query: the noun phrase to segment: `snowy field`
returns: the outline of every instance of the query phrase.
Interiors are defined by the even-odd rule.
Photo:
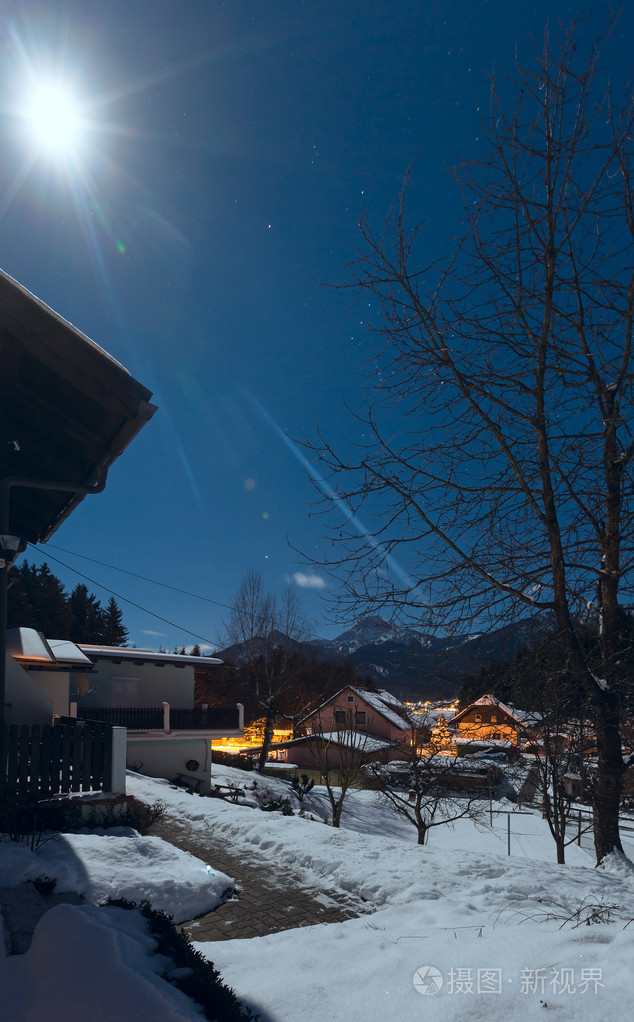
[[[260,812],[257,808],[189,795],[163,782],[129,774],[128,792],[149,803],[164,799],[170,812],[202,837],[213,830],[234,852],[278,870],[281,883],[352,893],[366,902],[369,914],[338,924],[323,924],[252,939],[197,944],[239,996],[261,1012],[262,1022],[320,1022],[324,1017],[347,1022],[423,1018],[447,1022],[545,1019],[548,1010],[558,1019],[618,1022],[632,993],[631,965],[634,937],[634,873],[628,860],[613,859],[605,869],[594,870],[592,857],[574,844],[567,849],[567,865],[556,865],[554,844],[540,815],[511,815],[511,856],[507,855],[509,803],[493,803],[502,813],[477,824],[466,820],[432,830],[427,846],[417,846],[414,828],[364,791],[349,793],[340,831],[322,822],[329,810],[325,790],[316,788],[305,798],[305,817]],[[49,912],[37,929],[31,953],[0,962],[0,987],[14,1007],[2,1022],[28,1022],[45,1015],[58,1022],[34,991],[59,989],[66,978],[86,977],[86,989],[115,982],[127,993],[115,1006],[90,999],[90,1019],[196,1019],[196,1008],[181,995],[168,1003],[140,934],[128,933],[120,910],[108,910],[108,922],[96,909],[61,906]],[[129,832],[78,836],[44,844],[32,861],[13,845],[0,844],[0,867],[12,884],[42,871],[58,876],[63,889],[80,889],[88,901],[99,901],[113,888],[131,898],[146,898],[183,920],[195,905],[225,898],[229,879],[207,871],[207,865],[154,839],[140,838]],[[253,775],[214,766],[215,782],[249,784]],[[265,778],[272,794],[290,794],[286,782]],[[67,996],[65,1018],[83,1017]],[[93,959],[100,959],[99,977],[94,976]],[[585,925],[590,916],[604,921]]]

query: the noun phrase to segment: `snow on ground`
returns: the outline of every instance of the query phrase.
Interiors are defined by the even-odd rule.
[[[251,939],[198,944],[239,996],[259,1002],[276,1022],[316,1022],[324,1017],[367,1022],[392,1017],[411,1019],[423,1016],[442,1022],[544,1018],[544,1009],[554,1009],[561,1020],[618,1020],[631,991],[631,959],[634,943],[634,878],[631,863],[616,860],[605,870],[594,870],[592,857],[574,844],[567,849],[568,865],[556,865],[554,843],[540,814],[511,815],[511,856],[507,856],[507,815],[496,815],[491,829],[487,813],[477,826],[467,819],[432,831],[428,846],[417,846],[414,828],[384,806],[377,807],[370,791],[352,792],[346,802],[340,831],[318,822],[329,810],[324,789],[312,789],[303,806],[315,819],[267,814],[246,806],[188,796],[161,788],[167,807],[202,834],[212,826],[235,851],[277,867],[281,881],[298,882],[313,890],[337,889],[364,897],[371,914],[339,924],[322,925]],[[157,782],[132,776],[129,789],[138,797],[151,802],[157,798]],[[214,766],[214,781],[250,785],[249,775]],[[266,778],[272,794],[290,794],[287,782]],[[593,912],[612,922],[587,926],[575,924]],[[438,993],[425,992],[436,975]],[[513,811],[511,803],[494,803],[498,809]]]
[[[42,875],[57,878],[56,893],[72,891],[84,896],[87,906],[58,905],[47,913],[38,924],[28,953],[6,957],[0,916],[0,1019],[4,1022],[65,1022],[89,1018],[95,1022],[177,1022],[201,1018],[197,1005],[159,977],[168,962],[152,952],[156,943],[148,934],[143,919],[123,909],[91,907],[112,896],[150,902],[154,908],[168,912],[178,921],[211,911],[235,890],[232,879],[210,868],[199,859],[156,838],[119,827],[102,833],[50,835],[35,849],[0,840],[0,886],[13,887]]]
[[[281,886],[299,883],[310,890],[351,893],[365,900],[369,914],[338,924],[324,924],[251,939],[198,944],[241,998],[261,1006],[264,1022],[317,1022],[325,1017],[348,1022],[426,1017],[441,1022],[508,1022],[508,1018],[543,1019],[551,1008],[562,1021],[617,1022],[630,999],[634,924],[634,877],[631,862],[615,858],[606,869],[595,870],[591,856],[574,844],[567,849],[568,865],[556,865],[554,843],[540,814],[520,815],[509,802],[496,802],[492,827],[486,811],[478,825],[466,819],[431,831],[428,846],[417,846],[414,828],[366,791],[348,793],[339,831],[323,823],[330,810],[325,790],[316,787],[305,799],[303,816],[286,817],[254,808],[253,792],[240,804],[190,795],[161,781],[130,774],[127,790],[149,804],[163,798],[169,812],[201,838],[208,833],[221,837],[233,851],[278,870]],[[143,946],[144,935],[127,933],[130,924],[90,908],[57,907],[44,917],[29,954],[0,961],[0,989],[13,991],[16,1007],[8,1022],[23,1022],[42,1016],[46,984],[62,985],[65,969],[101,990],[120,982],[125,996],[112,1013],[106,999],[91,998],[91,1019],[196,1018],[190,1003],[157,1007],[156,998],[164,997]],[[180,867],[162,871],[160,853],[145,846],[136,882],[143,897],[151,884],[162,888],[174,911]],[[111,844],[113,859],[104,860],[103,877],[82,842],[68,844],[97,891],[110,871],[121,870],[121,851]],[[254,776],[214,765],[214,781],[249,788]],[[274,796],[290,796],[297,811],[298,804],[285,780],[256,778]],[[15,855],[15,846],[0,844],[1,868]],[[34,994],[29,1012],[20,1012],[19,998]],[[511,812],[511,856],[507,855],[507,811]],[[586,926],[584,920],[595,916],[608,921]],[[57,867],[53,856],[45,870],[54,873]],[[134,883],[129,872],[125,880],[131,893]],[[68,1017],[78,1017],[67,1000]],[[71,885],[70,874],[59,882]],[[74,881],[85,879],[78,869]]]
[[[37,926],[31,947],[26,954],[0,958],[1,1022],[66,1022],[70,1020],[100,1022],[200,1022],[201,1012],[194,1003],[159,975],[168,964],[165,959],[153,953],[156,942],[148,934],[143,920],[138,914],[115,908],[76,907],[62,904],[50,910]]]
[[[119,827],[100,834],[59,834],[46,839],[33,853],[26,847],[12,843],[0,844],[0,861],[2,865],[1,886],[14,886],[42,875],[56,878],[56,893],[72,891],[82,895],[89,904],[96,905],[110,898],[123,898],[137,901],[148,900],[153,908],[167,912],[179,922],[213,910],[234,892],[233,880],[224,874],[207,868],[207,864],[156,837],[142,836],[130,829]]]

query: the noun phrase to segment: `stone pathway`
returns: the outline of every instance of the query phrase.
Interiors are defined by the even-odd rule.
[[[365,914],[369,909],[361,900],[324,887],[321,891],[310,892],[301,887],[301,879],[283,866],[278,870],[233,852],[218,838],[211,835],[203,837],[190,831],[186,824],[171,816],[164,818],[153,825],[151,833],[196,856],[220,871],[235,879],[239,899],[227,902],[208,914],[179,926],[193,941],[210,941],[261,936],[280,931],[327,922],[339,922]]]

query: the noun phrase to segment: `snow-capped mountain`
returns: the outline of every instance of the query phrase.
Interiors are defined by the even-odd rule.
[[[360,618],[349,628],[332,640],[311,640],[322,650],[331,649],[334,653],[347,658],[361,648],[371,645],[382,645],[396,642],[408,645],[412,644],[424,647],[428,645],[430,641],[429,637],[410,628],[397,625],[380,616],[365,616]]]
[[[362,676],[368,678],[401,698],[449,698],[457,694],[465,677],[478,673],[483,666],[512,660],[522,647],[529,646],[553,628],[552,616],[540,614],[529,619],[482,634],[472,632],[443,637],[431,636],[406,626],[397,625],[380,616],[363,616],[334,639],[314,639],[304,642],[296,642],[278,634],[268,637],[271,646],[280,645],[322,661],[349,660]],[[216,654],[225,661],[239,662],[243,657],[242,646],[234,646]]]
[[[402,698],[445,698],[457,694],[463,678],[479,672],[482,667],[492,663],[511,661],[521,648],[529,645],[553,627],[552,616],[541,614],[532,618],[482,634],[472,632],[442,637],[428,635],[409,627],[397,625],[380,616],[364,616],[335,638],[330,640],[316,639],[307,644],[319,659],[343,658],[351,661],[360,673]]]

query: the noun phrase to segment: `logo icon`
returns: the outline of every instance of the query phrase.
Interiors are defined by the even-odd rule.
[[[432,995],[438,993],[441,989],[443,985],[443,977],[441,972],[433,966],[427,965],[420,968],[413,974],[413,984],[418,993],[422,995]]]

